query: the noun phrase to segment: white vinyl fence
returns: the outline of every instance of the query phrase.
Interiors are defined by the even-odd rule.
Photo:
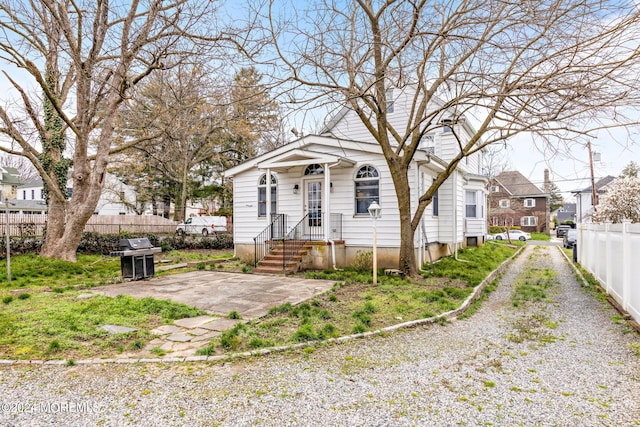
[[[578,262],[601,282],[606,291],[610,295],[633,317],[635,321],[640,323],[640,224],[633,224],[626,222],[622,224],[581,224],[578,229],[577,248]]]

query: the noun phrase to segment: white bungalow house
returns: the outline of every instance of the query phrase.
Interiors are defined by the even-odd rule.
[[[371,252],[373,243],[373,221],[367,209],[374,200],[382,207],[382,216],[376,221],[378,266],[397,268],[400,243],[399,212],[393,182],[381,149],[352,111],[345,109],[324,128],[320,135],[308,135],[230,169],[224,173],[233,180],[234,208],[234,239],[236,255],[243,259],[257,262],[265,258],[258,267],[267,270],[340,267],[352,264],[360,252]],[[479,152],[462,161],[456,170],[440,188],[436,197],[424,213],[421,226],[415,236],[413,244],[420,263],[453,253],[459,246],[483,244],[486,233],[486,199],[488,178],[481,174],[483,153]],[[411,180],[411,199],[413,204],[457,153],[457,143],[452,132],[452,126],[460,137],[469,138],[474,132],[462,117],[454,124],[446,121],[441,128],[425,137],[409,168]],[[401,123],[403,119],[399,98],[392,119]],[[298,257],[290,261],[285,252],[292,256],[299,251]],[[302,240],[306,247],[300,250]]]

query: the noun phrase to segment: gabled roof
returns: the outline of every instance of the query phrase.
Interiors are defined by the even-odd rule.
[[[616,177],[609,175],[605,177],[598,180],[595,184],[596,191],[601,192],[605,186],[606,186],[616,179]],[[584,190],[577,191],[574,193],[589,193],[593,190],[590,184],[589,186],[583,189]]]
[[[494,180],[505,189],[511,196],[523,196],[544,197],[549,194],[545,193],[532,183],[518,171],[506,171],[499,174]]]
[[[47,204],[43,201],[39,200],[24,200],[10,199],[10,209],[31,210],[46,211],[48,208]]]
[[[0,183],[5,184],[12,184],[16,185],[23,184],[19,176],[19,171],[15,168],[3,166],[0,166]]]
[[[374,154],[383,155],[381,147],[377,144],[368,142],[356,141],[316,135],[306,135],[301,138],[228,169],[224,173],[224,177],[232,177],[253,168],[265,169],[270,168],[276,171],[313,163],[330,163],[345,166],[355,164],[352,160],[348,159],[346,150],[355,150]],[[424,161],[443,167],[442,161],[424,151],[418,151],[413,159],[418,162]],[[309,149],[314,145],[319,145],[331,148],[331,152],[320,152]]]
[[[18,187],[19,189],[24,188],[36,188],[43,187],[43,183],[42,179],[38,178],[26,183],[25,183],[21,185]]]

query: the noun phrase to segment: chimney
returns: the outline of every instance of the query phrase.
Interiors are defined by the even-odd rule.
[[[545,169],[544,172],[544,192],[549,194],[550,190],[549,170]]]

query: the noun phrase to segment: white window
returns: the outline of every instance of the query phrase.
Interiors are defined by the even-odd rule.
[[[528,198],[530,199],[524,199],[524,207],[535,207],[535,199]]]
[[[499,202],[499,207],[502,208],[509,208],[510,206],[510,200],[508,199],[501,199]]]
[[[260,178],[258,186],[258,217],[266,217],[267,206],[266,187],[267,189],[266,180],[266,174],[263,174]],[[271,213],[273,214],[277,212],[277,182],[275,176],[271,174],[271,184],[270,188],[271,196]]]
[[[500,221],[499,217],[492,217],[491,223],[493,226],[497,226],[500,225]]]
[[[308,166],[307,166],[304,172],[305,177],[306,176],[311,175],[320,175],[324,174],[324,172],[323,167],[319,164],[312,164]]]
[[[433,216],[439,216],[439,190],[437,190],[434,195],[432,201]],[[433,179],[434,182],[437,180]]]
[[[500,187],[498,186],[492,186],[491,189],[491,191],[495,193],[495,192],[499,192],[500,191]]]
[[[535,216],[528,216],[524,217],[521,217],[520,224],[522,226],[536,226],[537,224],[537,217]]]
[[[478,218],[478,214],[477,193],[474,191],[466,191],[465,200],[465,208],[466,206],[465,215],[468,218]]]
[[[389,87],[386,91],[386,114],[390,114],[394,112],[394,89]]]
[[[435,154],[435,143],[434,136],[432,135],[426,135],[426,134],[421,137],[420,145],[421,149],[425,150],[426,152],[431,154]]]
[[[367,165],[361,167],[357,172],[354,180],[355,190],[355,212],[357,215],[364,214],[368,214],[368,208],[373,201],[379,202],[379,173],[374,167]]]

